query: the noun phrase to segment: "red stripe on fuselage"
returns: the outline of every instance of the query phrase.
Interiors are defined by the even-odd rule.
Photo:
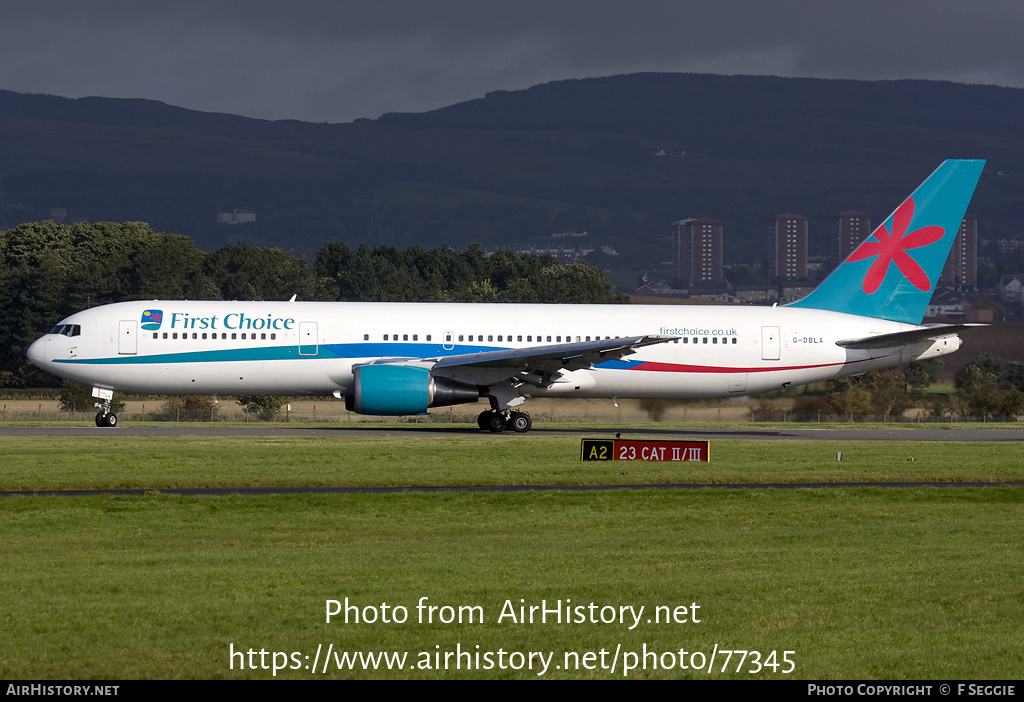
[[[653,362],[644,362],[628,370],[634,371],[639,370],[657,372],[693,373],[754,373],[784,371],[801,370],[842,366],[855,363],[878,360],[878,358],[871,359],[860,359],[855,361],[795,366],[755,367],[727,367],[707,366]]]

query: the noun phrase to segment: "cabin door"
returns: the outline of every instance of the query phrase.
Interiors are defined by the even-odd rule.
[[[118,353],[124,355],[133,355],[137,354],[138,321],[132,320],[120,320],[119,326]]]
[[[781,344],[780,328],[772,326],[762,327],[762,360],[779,360]]]
[[[304,356],[316,356],[318,353],[318,326],[317,322],[299,322],[299,355]]]

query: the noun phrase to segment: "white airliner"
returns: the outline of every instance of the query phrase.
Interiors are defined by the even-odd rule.
[[[762,392],[851,375],[951,353],[960,348],[959,325],[921,325],[922,317],[983,168],[980,160],[947,160],[808,297],[784,307],[395,303],[144,301],[109,304],[73,314],[31,345],[27,353],[32,363],[63,378],[92,386],[97,402],[96,426],[116,426],[117,418],[109,409],[114,391],[158,394],[335,395],[358,414],[415,415],[437,407],[489,399],[490,407],[477,418],[481,429],[528,431],[533,422],[519,406],[532,397],[607,398],[718,398]]]

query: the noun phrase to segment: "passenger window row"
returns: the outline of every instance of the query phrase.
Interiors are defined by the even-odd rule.
[[[720,343],[718,337],[682,337],[682,343],[725,344],[730,343],[735,345],[739,342],[735,336],[730,339],[722,338]],[[458,342],[485,342],[485,335],[479,334],[460,334],[456,336]],[[536,343],[562,343],[563,335],[536,335]],[[513,342],[513,335],[486,335],[486,342],[500,342],[509,343]],[[403,334],[400,339],[398,334],[382,334],[383,341],[410,341],[410,334]],[[515,335],[515,342],[534,343],[534,335]],[[576,335],[575,342],[598,340],[602,339],[600,335],[583,337]],[[454,343],[453,334],[445,334],[445,343]],[[573,335],[564,335],[565,342],[570,343],[574,340]],[[418,334],[411,334],[411,341],[419,341]],[[364,341],[370,341],[370,334],[364,334]],[[433,338],[429,334],[425,336],[425,340],[429,342]],[[603,339],[610,340],[611,336],[604,336]],[[680,339],[675,339],[673,343],[679,343]]]
[[[709,344],[709,337],[692,337],[692,343],[697,344],[701,342],[704,344]],[[719,344],[719,337],[710,337],[712,344]],[[690,337],[682,337],[682,343],[686,344],[690,342]],[[731,337],[731,343],[734,345],[738,343],[738,339],[735,337]],[[724,345],[730,342],[728,339],[723,338],[720,343]],[[674,343],[678,343],[678,338]]]
[[[218,339],[218,333],[202,333],[195,332],[191,333],[191,340],[205,340],[209,339],[214,340]],[[161,338],[161,333],[155,331],[152,336],[153,340],[158,338],[175,340],[179,338],[178,332],[163,332]],[[258,337],[256,332],[248,334],[249,340],[267,340],[269,335],[266,333],[260,333]],[[182,332],[180,338],[185,341],[190,338],[188,332]],[[229,338],[229,333],[221,333],[219,338],[225,340]],[[234,332],[230,334],[230,339],[234,340],[238,337],[238,333]],[[239,337],[243,340],[247,339],[247,333],[242,332]],[[270,333],[269,340],[276,340],[276,333]]]

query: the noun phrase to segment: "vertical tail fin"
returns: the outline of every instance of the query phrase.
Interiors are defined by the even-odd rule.
[[[946,160],[866,240],[809,295],[790,306],[827,310],[920,324],[967,209],[985,162],[981,160]]]

